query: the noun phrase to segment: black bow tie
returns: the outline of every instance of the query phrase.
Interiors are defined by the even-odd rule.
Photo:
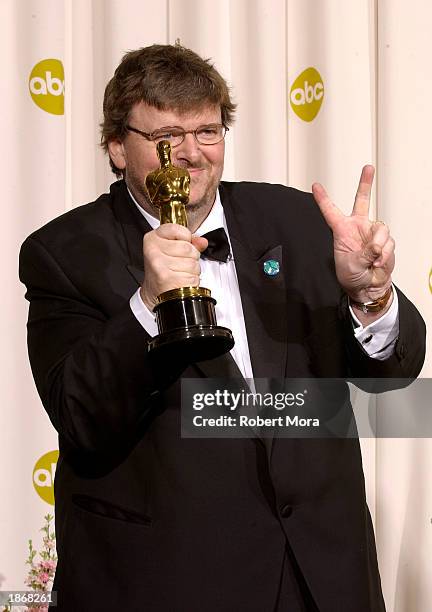
[[[203,251],[202,256],[208,259],[222,262],[226,262],[230,253],[230,248],[227,236],[224,228],[218,228],[203,235],[208,241],[208,247]]]

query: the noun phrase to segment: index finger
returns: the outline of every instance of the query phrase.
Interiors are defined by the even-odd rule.
[[[344,217],[343,213],[339,209],[330,199],[324,187],[319,183],[314,183],[312,186],[312,192],[315,200],[318,205],[325,220],[329,227],[333,230],[336,226],[340,219]]]
[[[164,223],[159,226],[156,230],[157,234],[161,237],[166,239],[177,240],[181,240],[191,242],[192,234],[188,228],[175,223]]]
[[[371,165],[365,165],[362,170],[362,171],[353,207],[352,214],[367,217],[369,217],[370,200],[373,180],[375,171],[374,167]]]

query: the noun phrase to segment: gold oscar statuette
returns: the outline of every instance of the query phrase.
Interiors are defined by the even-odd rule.
[[[159,333],[149,343],[149,351],[163,357],[165,350],[171,359],[177,353],[192,362],[211,359],[227,352],[235,345],[231,330],[217,325],[215,311],[216,302],[208,288],[188,286],[170,290],[159,295],[154,310]],[[145,183],[151,201],[159,210],[161,223],[175,223],[187,227],[186,207],[189,199],[190,189],[190,175],[186,169],[174,166],[171,161],[171,144],[165,140],[157,143],[157,151],[161,167],[147,175]]]

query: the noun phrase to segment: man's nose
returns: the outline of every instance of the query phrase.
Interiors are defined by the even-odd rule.
[[[194,133],[186,133],[183,141],[181,144],[174,148],[176,160],[183,160],[194,163],[200,157],[201,153],[200,146],[195,137]]]

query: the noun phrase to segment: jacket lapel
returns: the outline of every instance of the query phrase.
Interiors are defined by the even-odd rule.
[[[128,192],[124,181],[119,181],[111,186],[111,192],[113,196],[113,208],[114,214],[122,229],[128,255],[128,262],[126,268],[140,286],[144,278],[143,265],[143,236],[152,229],[144,217],[139,211],[130,196]]]
[[[236,213],[236,204],[221,185],[221,198],[227,221],[238,279],[249,349],[254,377],[284,378],[287,354],[286,343],[287,337],[286,292],[283,264],[283,249],[281,244],[268,244],[265,237],[257,228],[257,221],[251,211],[247,217],[240,220]],[[266,274],[264,264],[271,261],[277,262],[281,271],[272,275]]]
[[[143,269],[133,265],[127,263],[126,267],[128,271],[133,277],[139,285],[140,287],[144,279],[144,273]]]

